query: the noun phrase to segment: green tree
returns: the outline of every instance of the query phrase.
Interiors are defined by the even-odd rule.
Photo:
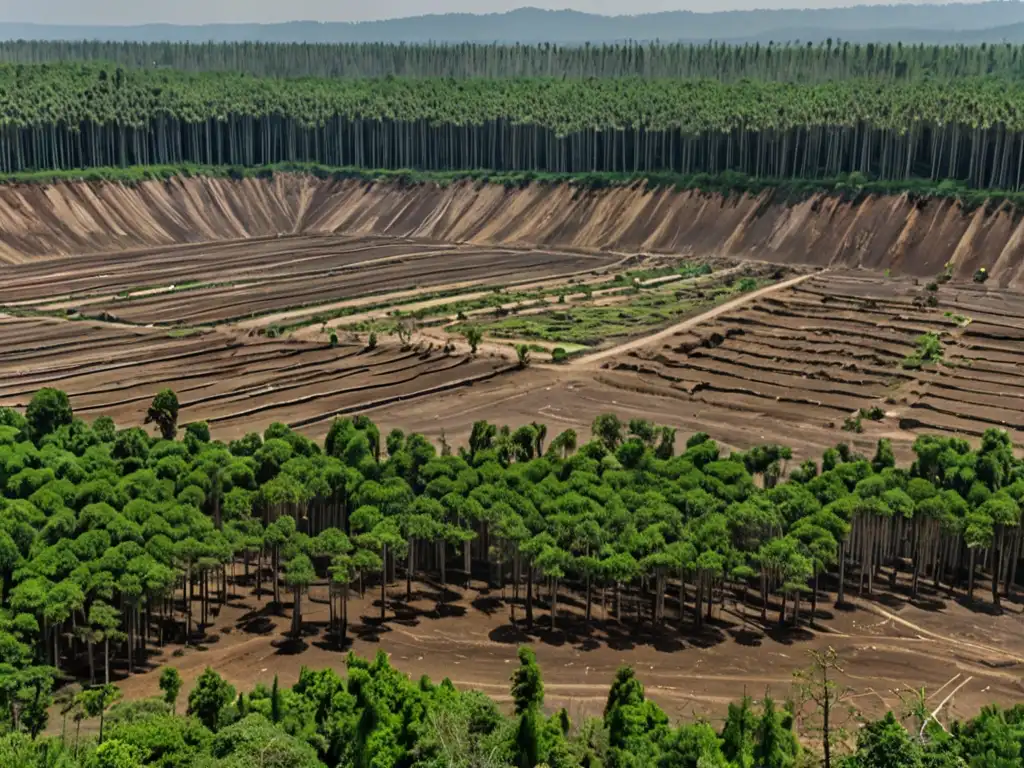
[[[794,764],[800,748],[792,728],[793,720],[791,713],[784,711],[780,712],[775,709],[775,702],[771,697],[766,695],[762,703],[762,712],[756,731],[753,750],[754,764],[760,768],[790,768]]]
[[[476,354],[479,345],[483,337],[483,332],[477,325],[471,325],[465,327],[462,333],[467,342],[470,346],[472,354]]]
[[[26,410],[25,416],[31,437],[38,442],[41,438],[54,432],[59,428],[71,424],[73,419],[73,412],[67,394],[60,390],[49,388],[42,388],[32,398]]]
[[[315,578],[315,570],[309,557],[304,554],[298,554],[287,563],[286,568],[285,580],[288,586],[292,589],[294,598],[292,620],[292,635],[296,638],[301,637],[301,602],[303,593],[309,588]]]
[[[145,423],[156,423],[164,440],[173,440],[176,434],[179,408],[179,402],[175,393],[169,389],[163,389],[155,396],[147,412]]]
[[[921,746],[896,719],[891,711],[880,720],[868,723],[858,732],[856,753],[844,764],[844,768],[923,768],[924,764]]]
[[[171,707],[172,713],[176,711],[176,702],[182,683],[180,675],[177,669],[173,667],[164,667],[159,678],[159,686],[164,695],[164,701]]]
[[[89,717],[98,717],[100,722],[99,729],[99,743],[103,744],[105,715],[107,711],[121,696],[121,691],[115,686],[111,684],[106,684],[82,691],[80,695],[84,712]]]
[[[233,687],[224,680],[212,668],[207,667],[197,680],[195,686],[189,694],[188,703],[188,713],[194,715],[208,728],[212,731],[217,731],[221,720],[221,714],[225,707],[234,699],[235,691]]]
[[[516,345],[516,349],[517,363],[520,368],[525,368],[531,363],[531,352],[528,344],[523,343]]]
[[[533,650],[525,645],[518,649],[518,657],[520,665],[513,673],[511,678],[512,684],[511,690],[515,708],[515,714],[520,715],[528,709],[538,709],[542,706],[544,698],[544,688],[539,667]]]
[[[726,721],[721,735],[722,741],[722,752],[729,762],[737,768],[753,768],[754,738],[758,723],[757,717],[753,709],[752,700],[749,696],[744,695],[739,704],[729,704]]]
[[[135,746],[116,739],[112,739],[99,745],[93,754],[88,768],[141,768],[143,764],[141,758],[139,749]]]

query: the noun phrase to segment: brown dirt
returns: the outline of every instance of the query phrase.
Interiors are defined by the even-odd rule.
[[[109,413],[122,425],[139,424],[155,391],[172,386],[182,400],[181,422],[205,419],[223,440],[280,420],[322,439],[336,413],[366,412],[385,430],[396,427],[461,444],[478,418],[514,425],[541,420],[552,434],[571,426],[586,440],[593,417],[608,410],[677,427],[680,440],[701,429],[732,449],[779,441],[806,459],[843,440],[868,453],[880,437],[891,437],[902,460],[919,432],[961,433],[976,438],[989,426],[1005,426],[1016,443],[1024,441],[1023,300],[1019,293],[1022,235],[1009,213],[963,213],[952,203],[870,198],[856,205],[822,197],[789,207],[763,199],[617,189],[591,193],[560,187],[392,187],[278,175],[273,181],[180,180],[125,188],[108,184],[0,188],[0,262],[10,262],[0,286],[0,325],[0,405],[23,406],[40,386],[61,386],[85,418]],[[899,705],[896,687],[939,689],[958,673],[973,680],[952,701],[952,713],[965,717],[987,702],[1012,703],[1022,695],[1019,606],[996,618],[934,596],[914,606],[891,594],[850,613],[822,610],[822,633],[748,632],[727,612],[709,635],[694,638],[675,629],[635,635],[615,624],[535,636],[551,703],[590,713],[599,711],[615,666],[636,665],[650,692],[673,715],[720,714],[726,702],[771,684],[782,695],[808,649],[833,643],[847,661],[848,681],[868,715]],[[385,339],[373,352],[345,339],[334,349],[321,341],[254,337],[221,323],[251,315],[448,285],[538,280],[603,269],[641,251],[829,266],[829,271],[728,305],[584,365],[514,368],[495,348],[478,355],[399,348]],[[357,620],[355,650],[366,654],[381,646],[409,674],[445,675],[503,698],[518,641],[501,603],[474,590],[442,619],[432,614],[433,599],[427,595],[384,626]],[[224,611],[204,650],[169,658],[190,679],[211,663],[239,685],[297,676],[299,666],[342,665],[343,657],[309,639],[303,654],[280,640],[287,619],[246,614],[259,608],[248,595]],[[944,364],[916,371],[901,367],[920,333],[943,332]],[[877,404],[887,415],[857,434],[840,430],[844,417]],[[109,320],[72,322],[31,312],[80,306]],[[925,286],[951,258],[957,279],[935,291],[936,307],[927,307]],[[154,693],[156,676],[145,674],[123,681],[128,696]],[[173,334],[151,323],[219,325],[193,335]],[[994,274],[984,287],[962,280],[983,264]],[[376,614],[369,598],[351,609],[353,616]],[[322,621],[325,606],[310,602],[307,619]],[[892,279],[850,268],[892,269]]]
[[[0,321],[0,343],[5,351],[0,378],[0,405],[24,407],[39,387],[54,386],[67,390],[76,413],[88,418],[109,414],[122,426],[141,424],[154,393],[167,386],[175,390],[181,401],[183,421],[208,420],[218,437],[231,439],[275,421],[296,425],[317,424],[338,414],[474,383],[507,372],[510,364],[498,358],[445,355],[436,350],[404,350],[386,344],[372,351],[344,342],[337,347],[279,339],[241,339],[216,331],[178,338],[156,329],[114,327],[89,321],[70,322],[48,318],[8,318]]]
[[[353,181],[326,181],[303,175],[277,174],[273,180],[179,179],[166,182],[145,182],[129,187],[108,183],[8,186],[0,189],[0,261],[18,263],[37,257],[220,240],[275,237],[281,234],[344,232],[351,235],[381,235],[439,242],[727,256],[790,263],[869,268],[923,277],[937,274],[951,260],[957,277],[969,278],[979,266],[987,266],[1000,287],[1020,284],[1024,231],[1011,210],[966,212],[953,201],[915,201],[904,196],[872,197],[853,203],[820,194],[793,206],[766,196],[722,196],[665,189],[647,192],[641,186],[590,191],[565,186],[533,185],[520,189],[464,182],[441,188],[431,184],[408,187]]]
[[[470,590],[451,585],[442,613],[437,612],[437,585],[414,583],[413,602],[405,603],[403,582],[389,587],[388,619],[379,623],[379,588],[369,588],[364,599],[355,594],[350,604],[352,650],[366,656],[385,649],[397,667],[414,678],[425,674],[436,680],[446,676],[459,686],[478,688],[505,703],[518,644],[532,642],[544,673],[547,708],[567,707],[574,718],[600,714],[616,667],[632,664],[650,694],[673,718],[707,717],[717,721],[744,690],[757,697],[769,689],[778,697],[789,695],[793,670],[809,664],[808,650],[835,647],[845,665],[839,684],[850,688],[851,703],[869,718],[901,707],[900,693],[924,687],[935,706],[950,689],[941,690],[954,675],[973,678],[950,702],[943,718],[973,716],[985,703],[1014,704],[1024,693],[1020,675],[1024,660],[1024,646],[1020,639],[1021,607],[1014,605],[1000,618],[972,611],[960,604],[929,595],[913,606],[899,592],[854,599],[850,609],[838,611],[823,597],[817,616],[818,629],[779,629],[773,622],[778,606],[769,606],[769,623],[761,624],[758,608],[751,604],[746,610],[730,595],[703,633],[693,634],[690,615],[681,628],[671,607],[667,625],[658,629],[615,621],[610,598],[606,616],[596,595],[592,626],[584,624],[580,595],[561,596],[558,629],[551,631],[545,601],[539,600],[534,633],[526,633],[521,605],[517,610],[518,627],[510,623],[510,609],[497,590],[487,590],[477,580]],[[248,590],[242,590],[209,627],[201,650],[191,649],[176,657],[170,645],[149,659],[148,671],[168,663],[180,669],[187,690],[205,666],[213,666],[234,685],[247,690],[258,682],[270,684],[275,674],[287,685],[296,679],[302,666],[344,668],[344,652],[327,646],[323,638],[327,617],[324,586],[315,586],[303,606],[305,634],[301,644],[288,639],[290,603],[276,616]],[[157,674],[149,671],[118,682],[127,698],[157,695]],[[626,602],[627,616],[635,609]]]

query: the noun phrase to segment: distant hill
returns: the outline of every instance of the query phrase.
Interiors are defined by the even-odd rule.
[[[572,11],[547,11],[528,7],[503,14],[464,14],[430,15],[372,22],[350,23],[299,21],[276,24],[218,24],[187,26],[156,24],[133,26],[72,26],[0,22],[0,40],[86,40],[149,42],[236,42],[240,41],[334,43],[411,42],[543,43],[576,44],[628,41],[703,42],[712,39],[728,42],[821,41],[829,37],[853,42],[964,43],[999,42],[1024,42],[1024,3],[1015,1],[966,4],[865,6],[832,9],[739,11],[704,13],[682,11],[630,16],[603,16]]]

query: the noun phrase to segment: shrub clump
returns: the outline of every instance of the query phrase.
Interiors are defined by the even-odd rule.
[[[924,365],[930,363],[937,363],[942,361],[944,353],[942,343],[937,333],[928,333],[919,337],[916,341],[916,352],[904,359],[903,364],[904,369],[919,369]]]

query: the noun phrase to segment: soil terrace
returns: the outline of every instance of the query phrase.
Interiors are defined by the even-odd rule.
[[[813,458],[842,440],[867,453],[885,436],[905,461],[915,436],[928,431],[977,437],[989,426],[1006,427],[1016,443],[1024,442],[1024,297],[1018,293],[1022,236],[1009,213],[961,212],[953,203],[817,198],[792,207],[756,198],[727,199],[663,190],[618,189],[595,192],[536,186],[520,190],[465,184],[405,188],[280,176],[271,181],[184,180],[135,186],[75,185],[0,188],[0,261],[8,262],[0,288],[0,405],[25,406],[38,387],[60,386],[85,419],[108,413],[122,426],[140,424],[155,391],[171,386],[182,400],[181,421],[208,420],[217,438],[230,439],[280,420],[322,439],[334,414],[368,413],[384,431],[396,427],[461,444],[478,418],[513,425],[541,421],[554,433],[571,426],[586,440],[593,417],[609,411],[677,427],[680,441],[699,429],[735,449],[772,441],[792,446],[796,459]],[[356,651],[389,650],[401,669],[504,695],[516,642],[536,641],[552,705],[597,713],[616,665],[634,663],[651,693],[673,716],[718,715],[746,684],[755,695],[771,684],[782,695],[806,648],[835,644],[848,662],[850,683],[868,715],[900,706],[897,688],[926,686],[932,694],[970,680],[949,706],[953,715],[971,715],[987,702],[1012,703],[1021,697],[1020,604],[1011,603],[1005,616],[989,617],[935,595],[911,605],[898,593],[884,594],[849,613],[822,609],[816,632],[750,633],[733,605],[721,608],[708,636],[694,637],[669,628],[657,636],[634,636],[605,616],[592,630],[580,627],[570,599],[562,631],[528,637],[510,625],[486,589],[459,590],[443,618],[434,611],[430,585],[420,585],[421,594],[386,625],[357,622]],[[266,323],[309,318],[329,307],[356,307],[375,318],[455,288],[473,295],[496,285],[579,283],[613,274],[648,252],[828,268],[743,294],[651,335],[612,341],[565,366],[536,363],[521,370],[504,348],[485,344],[475,356],[461,343],[445,351],[426,328],[419,345],[406,350],[384,336],[375,350],[343,333],[334,347],[313,327],[277,339],[264,336]],[[288,619],[270,614],[247,592],[225,609],[203,651],[153,660],[182,667],[187,686],[204,665],[213,664],[235,684],[294,678],[300,665],[341,665],[344,658],[311,639],[303,654],[279,640]],[[923,333],[939,334],[944,359],[917,369],[903,366]],[[122,681],[128,697],[154,693],[156,676],[147,673]],[[859,410],[878,407],[881,420],[861,419],[862,433],[841,429]],[[314,628],[325,612],[315,589],[306,618]],[[370,597],[350,609],[369,618],[377,612]],[[982,286],[968,279],[985,264],[993,277]],[[949,262],[953,281],[929,285]]]

